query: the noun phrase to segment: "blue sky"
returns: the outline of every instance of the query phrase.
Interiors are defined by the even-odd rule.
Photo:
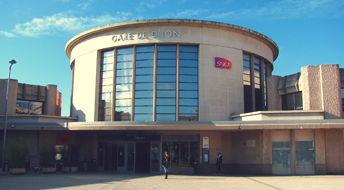
[[[69,116],[71,87],[71,72],[68,59],[65,53],[65,45],[72,37],[86,30],[103,25],[120,22],[143,19],[158,19],[169,18],[207,20],[237,25],[254,30],[267,36],[277,43],[281,52],[274,64],[273,74],[282,76],[300,72],[301,67],[306,65],[337,64],[344,69],[344,0],[280,0],[276,1],[270,0],[220,0],[214,1],[176,0],[172,1],[164,0],[136,1],[138,0],[122,1],[98,0],[35,0],[31,1],[17,0],[0,0],[0,79],[8,78],[9,59],[14,59],[18,62],[12,69],[11,78],[18,79],[20,83],[43,85],[56,84],[63,95],[62,116]]]

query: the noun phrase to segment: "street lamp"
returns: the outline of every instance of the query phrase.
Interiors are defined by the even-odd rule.
[[[11,69],[13,65],[17,63],[14,59],[13,59],[8,62],[11,64],[9,68],[9,77],[7,83],[6,99],[5,110],[5,118],[4,131],[3,142],[3,146],[2,163],[2,168],[4,168],[5,151],[6,134],[7,122],[7,111],[8,101],[8,97],[10,81]],[[6,170],[5,171],[6,173]]]

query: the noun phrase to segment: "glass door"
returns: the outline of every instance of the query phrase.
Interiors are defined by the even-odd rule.
[[[315,173],[314,162],[315,164],[314,145],[314,141],[296,141],[295,147],[296,151],[296,173],[299,174],[313,174]]]
[[[290,142],[272,142],[272,173],[275,174],[291,174],[291,159],[290,146]]]
[[[118,158],[117,172],[125,172],[125,145],[123,144],[118,144],[117,158]]]
[[[135,144],[136,146],[135,142],[127,142],[126,145],[126,171],[132,173],[136,172],[135,171]]]
[[[151,153],[150,157],[151,161],[150,160],[151,169],[151,173],[159,173],[159,170],[161,166],[160,165],[160,161],[159,157],[160,153],[159,154],[160,146],[159,147],[160,143],[160,142],[151,142]]]
[[[180,156],[179,147],[180,149],[179,142],[177,141],[173,141],[171,142],[170,159],[171,165],[171,169],[170,169],[172,173],[178,173],[179,171],[179,161],[180,163],[179,154]]]
[[[200,144],[196,141],[192,142],[190,142],[190,163],[189,172],[190,174],[194,174],[198,172],[198,168],[199,160],[199,153],[198,144]]]
[[[171,160],[172,160],[171,155],[171,142],[169,141],[163,141],[162,144],[161,158],[161,162],[158,164],[161,164],[162,160],[165,156],[165,152],[169,154]],[[164,169],[160,166],[159,165],[160,169],[160,173],[164,173]],[[169,172],[171,172],[171,167],[170,165]]]
[[[189,154],[190,150],[188,149],[190,149],[189,142],[180,142],[180,154],[179,171],[181,173],[189,173],[189,168],[190,158]]]

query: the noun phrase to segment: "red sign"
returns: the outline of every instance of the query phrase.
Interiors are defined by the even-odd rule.
[[[215,67],[230,69],[231,69],[232,65],[233,64],[229,61],[223,58],[217,57],[215,57]]]
[[[69,143],[69,137],[68,133],[57,133],[57,145],[68,145]]]

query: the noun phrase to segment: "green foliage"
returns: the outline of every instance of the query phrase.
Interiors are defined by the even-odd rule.
[[[70,148],[66,146],[65,147],[61,147],[60,150],[61,157],[61,161],[63,165],[64,166],[69,167],[71,164],[71,148]]]
[[[19,139],[15,141],[11,141],[9,144],[9,163],[11,168],[25,168],[25,165],[28,160],[29,150],[29,148],[25,140],[23,139]]]
[[[76,167],[78,167],[79,163],[80,153],[80,146],[78,145],[72,145],[70,146],[71,152],[71,156],[70,154],[71,158],[70,158],[71,160],[71,166]]]
[[[43,146],[40,150],[40,160],[42,164],[43,167],[54,167],[55,157],[57,152],[54,146],[52,145],[46,145],[48,146]]]

